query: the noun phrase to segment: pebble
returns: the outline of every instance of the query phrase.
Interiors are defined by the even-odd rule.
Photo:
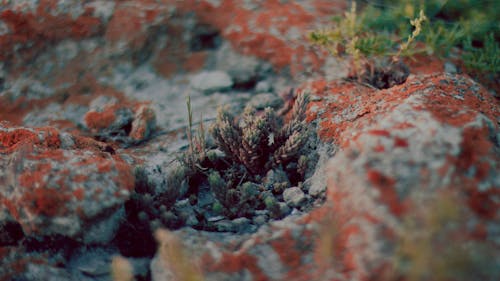
[[[292,187],[287,189],[283,192],[283,196],[284,200],[289,206],[296,207],[300,206],[302,202],[306,199],[304,192],[298,187]]]
[[[211,93],[228,89],[234,84],[231,78],[226,72],[222,71],[204,71],[197,74],[190,79],[190,86],[194,89],[198,90],[204,93]]]

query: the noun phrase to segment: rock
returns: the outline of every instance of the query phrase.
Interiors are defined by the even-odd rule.
[[[154,110],[146,104],[119,103],[116,98],[110,98],[106,96],[100,96],[91,102],[89,111],[84,115],[84,123],[87,128],[103,139],[109,139],[126,143],[136,143],[146,140],[152,133],[156,126],[156,116]]]
[[[499,129],[495,119],[500,110],[491,94],[468,77],[448,74],[435,74],[410,78],[405,84],[385,91],[365,91],[363,95],[358,95],[360,86],[347,90],[341,85],[330,88],[335,90],[325,92],[336,101],[329,106],[324,104],[325,113],[319,117],[336,116],[328,121],[322,123],[323,137],[334,138],[342,149],[330,160],[328,192],[328,201],[332,203],[333,224],[344,242],[340,242],[342,255],[347,255],[353,259],[344,262],[342,269],[350,268],[350,272],[343,277],[369,280],[381,275],[379,270],[392,266],[390,261],[403,255],[409,264],[417,264],[423,255],[430,263],[416,276],[432,276],[438,264],[446,266],[445,274],[454,274],[455,269],[450,263],[454,252],[465,243],[471,246],[462,253],[463,261],[468,264],[462,276],[477,276],[477,253],[486,260],[485,278],[492,281],[499,276],[493,269],[500,264],[500,257],[493,252],[481,249],[496,247],[495,234],[481,231],[499,225],[495,218],[500,214],[498,207],[485,207],[486,202],[499,201],[498,166],[500,156],[494,140]],[[422,247],[405,249],[401,252],[385,251],[403,247],[408,243],[422,245],[435,245],[440,238],[440,250]],[[358,102],[338,102],[342,100],[349,100],[349,96],[361,98]],[[334,254],[330,260],[340,258]],[[407,274],[404,270],[398,273]]]
[[[221,220],[214,223],[214,225],[216,228],[218,232],[233,232],[235,231],[235,227],[231,221],[227,219],[223,219],[225,220]]]
[[[226,72],[220,71],[204,71],[195,75],[191,78],[190,83],[191,87],[204,93],[211,93],[226,90],[232,86],[233,82],[230,76]]]
[[[258,59],[258,58],[251,56],[243,56],[235,51],[229,44],[224,44],[218,51],[216,55],[216,68],[227,72],[233,80],[235,84],[243,84],[251,82],[255,83],[260,77],[264,77],[266,73],[271,71],[271,66],[267,63]]]
[[[292,209],[289,207],[287,203],[282,202],[278,202],[279,211],[280,215],[279,217],[282,218],[286,216],[291,213]]]
[[[190,279],[219,280],[381,280],[383,276],[396,280],[500,280],[499,229],[499,103],[487,90],[467,77],[438,72],[457,72],[437,58],[421,56],[410,64],[411,75],[405,83],[382,91],[336,78],[348,73],[340,60],[328,59],[302,38],[309,30],[346,11],[349,1],[258,1],[226,0],[146,1],[142,0],[114,1],[25,0],[0,2],[0,205],[0,280],[110,280],[109,258],[121,252],[139,258],[137,280],[183,280],[182,269],[197,273]],[[312,99],[307,111],[307,122],[319,131],[321,142],[331,144],[337,153],[326,155],[327,168],[304,184],[305,200],[319,203],[310,213],[282,202],[281,190],[247,194],[268,198],[252,218],[229,219],[219,213],[203,212],[199,205],[210,206],[211,196],[192,197],[197,181],[168,182],[177,157],[187,148],[185,94],[190,93],[195,123],[201,112],[208,128],[220,104],[229,103],[237,113],[254,94],[278,92],[290,86],[311,91]],[[208,217],[210,232],[184,227],[174,232],[178,239],[158,239],[160,250],[155,254],[155,244],[149,228],[162,225],[157,216],[193,225],[205,224],[197,218]],[[140,194],[156,205],[148,209],[135,199],[133,165],[144,165],[149,194]],[[267,187],[299,185],[294,178],[280,180],[279,168],[263,179]],[[197,73],[211,73],[222,70],[224,78],[199,82],[199,89],[190,84]],[[174,207],[167,192],[180,189],[180,198],[191,198]],[[269,102],[260,103],[260,95],[255,104],[261,108]],[[404,260],[405,268],[392,261]],[[293,104],[293,94],[285,102]],[[222,232],[212,231],[215,224]],[[240,224],[245,233],[237,233]],[[422,270],[408,272],[406,268]]]
[[[292,187],[284,190],[283,194],[283,198],[288,205],[292,207],[299,207],[306,199],[304,192],[298,187]]]
[[[128,198],[135,185],[131,167],[116,155],[106,152],[107,145],[85,138],[68,135],[50,127],[35,129],[19,127],[7,127],[3,125],[0,130],[0,158],[11,160],[2,170],[11,174],[3,178],[4,182],[0,190],[2,202],[14,220],[19,223],[26,235],[60,235],[84,240],[89,243],[105,243],[111,240],[122,216],[114,214]],[[92,224],[104,221],[106,222],[95,229]]]
[[[250,233],[254,232],[256,227],[254,227],[256,226],[251,224],[251,220],[247,218],[243,217],[241,218],[233,219],[231,222],[233,226],[232,227],[234,232],[239,233]]]
[[[253,223],[256,225],[260,225],[258,226],[265,224],[267,222],[268,218],[267,216],[262,215],[258,215],[253,218]]]
[[[262,110],[268,107],[270,107],[274,109],[279,109],[283,104],[283,100],[278,96],[274,94],[268,93],[264,93],[256,95],[247,103],[247,106],[251,106],[258,110]]]
[[[444,65],[444,70],[446,73],[455,74],[457,73],[457,68],[453,63],[449,62],[445,62]]]
[[[0,277],[4,280],[46,280],[67,281],[74,280],[69,272],[60,266],[65,260],[62,254],[53,250],[41,250],[37,252],[30,251],[23,246],[19,247],[0,247]]]
[[[131,125],[131,130],[129,134],[130,138],[137,142],[145,140],[151,135],[154,130],[156,126],[156,117],[155,113],[153,109],[146,105],[140,105],[137,109],[134,115],[133,121]]]
[[[483,273],[487,280],[496,280],[500,274],[495,270],[500,264],[500,257],[496,251],[484,250],[497,247],[498,207],[485,208],[483,203],[497,200],[499,154],[495,147],[498,126],[494,121],[500,110],[489,92],[465,76],[437,75],[410,77],[405,84],[386,90],[375,90],[356,84],[324,85],[315,89],[317,94],[329,97],[330,101],[320,100],[314,103],[322,110],[309,112],[310,116],[320,121],[320,131],[323,139],[333,140],[340,150],[330,160],[326,172],[329,178],[326,204],[309,214],[294,211],[297,215],[262,226],[249,237],[240,237],[241,245],[236,253],[233,249],[234,239],[215,247],[203,245],[215,237],[207,234],[179,232],[178,236],[191,238],[182,244],[194,252],[193,261],[203,258],[202,267],[207,280],[238,280],[242,278],[267,280],[284,275],[294,276],[294,280],[316,280],[341,278],[347,280],[377,280],[385,268],[394,268],[392,261],[399,255],[391,249],[402,249],[409,263],[418,262],[419,254],[424,254],[429,263],[423,274],[432,274],[434,267],[451,261],[456,250],[461,252],[467,265],[461,276],[476,276]],[[424,248],[435,237],[440,237],[439,245],[444,247],[437,255],[434,247]],[[445,274],[457,274],[457,268],[450,265]],[[404,269],[396,267],[397,275],[408,276]],[[420,252],[411,252],[412,244],[418,244]],[[304,267],[310,268],[309,274],[304,274]],[[280,202],[281,206],[291,209],[284,203]],[[470,246],[461,249],[464,243]]]
[[[255,89],[255,91],[258,93],[263,93],[270,92],[272,89],[272,85],[267,81],[260,81],[256,84]]]

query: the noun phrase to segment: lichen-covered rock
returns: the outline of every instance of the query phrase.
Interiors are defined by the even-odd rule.
[[[0,247],[0,281],[20,280],[47,280],[68,281],[72,280],[70,274],[65,270],[57,265],[64,261],[64,257],[49,250],[37,252],[28,252],[26,247]]]
[[[500,246],[498,236],[500,209],[499,201],[500,197],[500,156],[497,119],[500,113],[500,108],[492,95],[468,77],[445,74],[433,75],[412,77],[405,84],[383,91],[373,91],[357,85],[325,85],[318,93],[324,100],[315,107],[324,138],[334,138],[342,148],[330,162],[329,200],[333,205],[332,215],[337,234],[332,239],[336,245],[332,254],[338,270],[347,280],[373,280],[384,274],[394,274],[393,278],[400,277],[425,279],[450,278],[465,280],[481,276],[480,280],[497,280],[500,257],[496,249]],[[407,269],[397,262],[404,260],[419,270]],[[452,263],[457,262],[456,253],[460,253],[462,265],[458,268]],[[423,264],[419,257],[428,261]]]
[[[179,186],[168,178],[180,151],[187,149],[185,96],[191,96],[194,123],[201,114],[208,128],[218,104],[231,103],[231,109],[239,110],[251,98],[250,104],[278,109],[282,104],[276,94],[303,81],[314,81],[301,85],[312,93],[307,120],[318,127],[321,139],[336,151],[327,169],[314,173],[312,180],[294,188],[301,202],[301,189],[308,201],[316,200],[317,206],[310,214],[281,202],[284,196],[295,207],[290,191],[273,190],[277,199],[255,211],[255,217],[227,220],[213,215],[219,230],[241,233],[209,232],[186,228],[174,232],[183,245],[173,243],[171,256],[160,250],[150,264],[153,281],[195,270],[210,280],[499,280],[500,256],[499,193],[499,101],[468,77],[435,73],[452,70],[435,57],[419,54],[411,65],[411,75],[404,84],[380,91],[351,82],[314,80],[319,70],[329,79],[345,72],[340,61],[326,59],[326,54],[310,47],[305,34],[344,11],[349,1],[289,1],[207,0],[163,1],[148,0],[108,1],[44,0],[0,1],[0,122],[7,121],[15,125],[0,124],[0,280],[110,280],[108,263],[114,253],[140,257],[142,265],[155,253],[148,214],[133,199],[134,178],[131,165],[139,159],[145,170],[144,184],[154,191],[148,198],[155,201],[168,191]],[[188,198],[188,184],[181,184],[183,201],[173,209],[194,224],[203,214],[197,206],[214,204],[214,197]],[[225,72],[222,81],[204,80],[193,87],[190,81],[196,73]],[[285,99],[284,113],[294,99],[293,91],[283,91]],[[128,147],[122,151],[109,144],[117,141]],[[264,185],[279,174],[262,176]],[[326,187],[328,196],[322,204]]]
[[[100,96],[91,102],[90,109],[83,118],[86,126],[92,133],[102,139],[114,140],[126,143],[135,143],[146,140],[153,132],[156,126],[156,116],[154,110],[146,104],[118,103],[117,98],[110,98],[106,96]]]
[[[182,231],[174,233],[180,237],[194,239],[185,241],[184,246],[191,253],[192,261],[198,262],[207,280],[415,280],[412,278],[466,280],[480,276],[481,280],[497,280],[500,275],[498,268],[500,264],[498,232],[500,187],[499,182],[499,161],[498,124],[499,108],[492,95],[468,77],[444,74],[411,77],[405,84],[381,91],[350,83],[309,83],[304,85],[315,92],[315,102],[309,108],[309,119],[320,121],[320,129],[325,140],[337,142],[339,150],[330,161],[328,171],[328,198],[326,204],[307,215],[288,219],[265,226],[255,233],[238,241]],[[157,254],[152,264],[153,280],[162,280],[161,256]]]
[[[38,128],[9,127],[4,124],[0,128],[0,158],[9,160],[1,169],[0,197],[2,204],[14,220],[20,224],[25,234],[42,236],[58,234],[64,236],[81,239],[89,243],[101,243],[109,241],[113,236],[119,223],[120,209],[134,187],[134,179],[131,166],[121,159],[110,146],[93,140],[64,133],[50,127]],[[104,227],[98,225],[105,221]]]

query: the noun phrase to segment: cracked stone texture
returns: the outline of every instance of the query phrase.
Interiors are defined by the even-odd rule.
[[[398,280],[409,280],[404,272],[395,271],[392,260],[408,229],[407,220],[435,209],[427,200],[449,194],[454,207],[460,215],[455,228],[443,230],[447,241],[469,245],[488,261],[480,271],[473,267],[469,269],[483,280],[499,280],[500,239],[499,102],[488,91],[467,76],[443,74],[444,63],[432,57],[420,57],[409,65],[413,74],[406,83],[386,90],[377,90],[353,83],[337,80],[346,70],[342,63],[309,46],[304,34],[345,10],[348,1],[259,1],[237,0],[166,1],[140,0],[116,1],[24,0],[3,2],[0,9],[0,122],[0,147],[0,231],[8,235],[0,240],[0,280],[33,280],[38,277],[49,280],[109,279],[108,270],[101,271],[111,255],[123,252],[112,240],[123,212],[123,206],[133,189],[133,166],[139,164],[145,167],[149,179],[158,191],[173,188],[165,185],[166,175],[180,151],[185,150],[186,96],[190,95],[195,121],[202,117],[208,125],[215,116],[217,105],[229,103],[237,113],[248,100],[253,103],[274,102],[276,95],[291,87],[308,88],[313,95],[308,111],[308,122],[319,124],[318,131],[324,143],[333,143],[335,153],[309,189],[320,195],[326,186],[327,198],[325,204],[306,214],[293,210],[290,217],[262,225],[254,234],[208,233],[186,228],[172,232],[180,240],[193,265],[197,263],[206,280],[382,280],[386,275]],[[207,94],[190,86],[190,81],[202,71],[223,71],[235,82],[234,87]],[[149,265],[153,280],[159,281],[177,270],[157,253]],[[125,133],[127,141],[103,137],[113,135],[116,131]],[[264,100],[251,99],[259,93],[271,94]],[[293,97],[283,95],[285,106],[293,103]],[[431,256],[439,256],[443,251],[431,249]],[[139,263],[143,273],[148,261]],[[18,227],[24,232],[18,239]]]

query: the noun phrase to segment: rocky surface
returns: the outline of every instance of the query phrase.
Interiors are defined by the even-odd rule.
[[[111,280],[113,255],[125,256],[137,280],[430,280],[498,280],[500,276],[500,166],[500,105],[493,94],[467,76],[454,73],[450,66],[430,56],[410,63],[411,75],[405,83],[383,90],[338,79],[348,73],[345,65],[312,48],[305,39],[306,32],[346,9],[345,1],[248,1],[244,0],[200,1],[164,1],[142,0],[114,1],[29,0],[1,2],[0,9],[0,280]],[[203,184],[193,190],[185,179],[175,178],[182,154],[189,150],[186,96],[190,96],[193,127],[212,125],[219,105],[226,104],[231,112],[240,114],[247,103],[260,111],[269,106],[288,119],[299,90],[312,94],[307,110],[307,123],[319,134],[318,161],[306,180],[294,186],[277,187],[280,169],[262,175],[263,186],[272,186],[274,201],[252,212],[252,216],[230,217],[218,215],[212,190]],[[208,217],[210,229],[199,226]]]

